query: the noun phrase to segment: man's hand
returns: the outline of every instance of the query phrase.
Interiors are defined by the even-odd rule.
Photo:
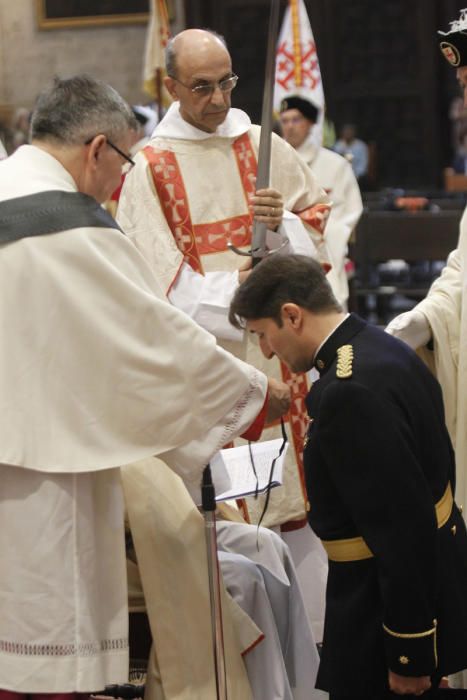
[[[244,282],[251,272],[252,270],[252,257],[248,257],[244,263],[238,268],[238,275],[240,284]]]
[[[429,676],[413,677],[409,677],[401,676],[390,671],[389,672],[388,678],[390,690],[399,695],[403,695],[412,694],[417,696],[421,696],[426,691],[431,688],[431,681]]]
[[[254,196],[249,199],[251,203],[255,220],[259,222],[266,223],[267,227],[272,230],[277,230],[282,221],[284,210],[284,205],[282,195],[276,190],[272,188],[257,190]]]
[[[422,312],[415,309],[411,311],[403,313],[399,315],[389,323],[385,330],[388,333],[398,338],[406,343],[414,350],[427,344],[431,337],[431,330],[427,318]]]
[[[269,378],[268,383],[268,388],[269,396],[265,422],[266,424],[270,423],[279,418],[287,412],[290,406],[291,393],[288,385],[273,378]]]

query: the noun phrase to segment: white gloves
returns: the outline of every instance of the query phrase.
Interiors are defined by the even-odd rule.
[[[399,315],[391,321],[385,329],[386,332],[398,338],[403,341],[415,350],[420,347],[425,345],[431,340],[431,330],[426,316],[420,311],[415,309]]]

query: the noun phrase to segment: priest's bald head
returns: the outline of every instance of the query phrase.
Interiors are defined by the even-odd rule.
[[[31,120],[31,144],[49,153],[60,162],[73,178],[79,191],[93,197],[99,202],[105,202],[120,184],[123,164],[133,163],[127,152],[134,139],[132,133],[137,127],[136,119],[130,107],[112,87],[87,75],[78,75],[65,79],[55,78],[52,85],[43,90],[37,99]]]
[[[184,120],[202,131],[213,133],[225,120],[231,105],[231,93],[238,79],[232,72],[232,64],[229,52],[222,37],[210,31],[197,29],[188,29],[176,35],[167,45],[166,60],[167,76],[164,83],[172,97],[180,102],[180,113]]]

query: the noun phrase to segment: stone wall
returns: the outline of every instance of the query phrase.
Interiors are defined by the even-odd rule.
[[[118,25],[101,27],[43,30],[38,30],[35,0],[0,0],[0,105],[31,107],[38,91],[54,74],[67,75],[79,72],[87,72],[111,84],[132,104],[147,99],[141,91],[141,81],[146,25]],[[183,20],[180,9],[177,16],[177,25],[181,24]]]

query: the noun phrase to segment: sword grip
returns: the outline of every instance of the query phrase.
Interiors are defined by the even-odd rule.
[[[215,511],[216,507],[215,495],[215,491],[212,479],[210,465],[208,464],[203,471],[201,490],[202,506],[204,512],[210,512]]]

